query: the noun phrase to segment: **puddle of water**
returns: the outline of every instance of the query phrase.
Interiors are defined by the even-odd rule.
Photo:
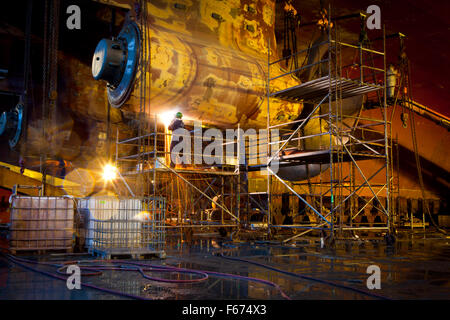
[[[167,249],[167,259],[162,261],[155,259],[147,262],[153,264],[178,266],[183,268],[213,271],[269,280],[279,285],[286,294],[294,299],[371,299],[358,293],[316,282],[297,278],[243,262],[226,260],[211,253],[222,250],[225,254],[268,265],[287,271],[331,281],[368,291],[366,287],[367,274],[366,270],[369,265],[376,264],[381,268],[381,290],[377,290],[376,294],[395,299],[450,299],[450,247],[446,239],[407,239],[397,241],[393,247],[387,247],[382,243],[337,242],[335,249],[322,249],[313,241],[298,242],[295,247],[283,247],[278,245],[239,243],[230,245],[222,240],[201,237],[188,244],[176,238],[169,238]],[[209,299],[283,299],[276,289],[261,283],[213,276],[204,282],[187,284],[164,283],[147,280],[135,272],[105,271],[100,277],[84,277],[83,280],[95,285],[152,299]],[[0,257],[0,299],[119,299],[112,295],[89,289],[68,291],[64,281],[54,280],[42,275],[21,269]],[[163,275],[159,273],[148,274],[155,277],[184,278],[179,274]],[[213,239],[217,245],[222,249],[216,249],[212,244]],[[50,256],[41,258],[48,261]],[[54,271],[53,267],[45,270]]]

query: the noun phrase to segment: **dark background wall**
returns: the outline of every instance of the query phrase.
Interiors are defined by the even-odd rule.
[[[433,1],[417,0],[331,0],[332,15],[339,16],[366,10],[368,6],[374,4],[380,6],[382,23],[386,25],[386,34],[401,32],[407,35],[406,48],[411,64],[411,74],[413,82],[412,93],[415,100],[445,115],[450,117],[450,109],[449,105],[450,97],[450,63],[449,59],[450,49],[449,33],[450,29],[450,1],[442,0]],[[310,21],[317,17],[320,6],[320,0],[294,0],[294,5],[300,13],[304,21]],[[398,41],[388,41],[388,59],[395,60],[398,55]],[[349,22],[343,25],[353,30],[359,27],[357,22]],[[369,30],[368,34],[370,38],[376,31]],[[324,5],[328,8],[328,2]]]

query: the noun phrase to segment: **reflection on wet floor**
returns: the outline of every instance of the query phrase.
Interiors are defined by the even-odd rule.
[[[167,247],[167,260],[152,259],[139,262],[162,266],[163,265],[198,270],[212,271],[268,280],[278,284],[282,291],[292,299],[373,299],[374,297],[325,283],[303,279],[241,261],[232,261],[213,254],[219,252],[231,257],[247,260],[316,279],[326,280],[347,287],[359,289],[392,299],[450,299],[450,240],[437,236],[432,239],[416,238],[398,240],[394,246],[388,247],[381,241],[337,241],[335,248],[321,249],[319,243],[314,239],[298,241],[294,246],[282,246],[276,243],[258,242],[231,242],[217,238],[195,237],[191,244],[176,238],[170,238]],[[264,283],[212,275],[205,281],[197,283],[165,283],[144,279],[139,272],[105,271],[100,276],[82,277],[82,282],[150,299],[284,299],[279,290]],[[65,282],[22,268],[1,256],[0,261],[0,299],[122,299],[122,297],[87,288],[80,290],[68,290]],[[381,290],[368,290],[366,286],[367,275],[366,270],[369,265],[378,265],[381,270]],[[193,279],[196,275],[175,273],[151,272],[152,277],[171,279]],[[40,261],[83,260],[94,259],[88,255],[73,257],[57,255],[39,257]],[[51,266],[33,266],[48,272],[56,272],[56,268]],[[25,258],[37,259],[37,256]]]

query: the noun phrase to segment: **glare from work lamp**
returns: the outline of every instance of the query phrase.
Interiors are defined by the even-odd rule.
[[[115,180],[117,177],[117,169],[114,165],[110,164],[106,164],[103,169],[103,172],[102,177],[104,181],[109,182]]]

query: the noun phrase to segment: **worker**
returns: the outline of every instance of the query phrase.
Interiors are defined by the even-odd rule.
[[[66,174],[66,165],[65,161],[61,158],[59,158],[58,163],[58,169],[59,177],[63,179],[64,179]]]
[[[390,99],[396,98],[394,97],[397,79],[398,72],[395,68],[394,65],[390,64],[388,68],[386,76],[387,82],[386,88],[387,94],[387,98]]]
[[[25,159],[22,157],[21,156],[19,160],[20,174],[22,174],[23,176],[25,169]]]
[[[168,127],[168,129],[172,131],[172,132],[178,129],[182,128],[184,129],[185,127],[183,122],[182,119],[183,116],[181,112],[177,112],[174,119],[172,121]],[[172,159],[172,151],[174,147],[178,142],[179,141],[174,141],[172,136],[172,140],[170,146],[170,167],[173,168],[175,167],[175,164]]]

